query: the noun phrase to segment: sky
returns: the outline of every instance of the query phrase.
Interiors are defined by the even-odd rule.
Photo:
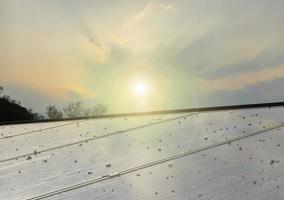
[[[47,105],[54,104],[61,107],[72,101],[81,101],[88,106],[98,103],[107,104],[111,113],[174,109],[196,107],[239,104],[279,101],[284,101],[284,82],[284,0],[278,0],[154,0],[148,1],[136,0],[0,0],[0,85],[4,87],[4,93],[22,102],[24,106],[30,107],[39,112],[44,112]],[[136,91],[139,84],[142,85],[143,94]]]

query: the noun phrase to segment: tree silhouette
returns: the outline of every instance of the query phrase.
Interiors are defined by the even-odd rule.
[[[63,108],[64,112],[66,115],[66,116],[70,118],[75,117],[80,117],[84,115],[84,109],[81,102],[77,101],[78,102],[72,102],[68,103],[68,105],[67,106]]]
[[[55,105],[49,105],[48,107],[47,105],[46,112],[46,113],[49,119],[61,119],[63,116],[63,112],[58,110]]]
[[[101,115],[106,113],[108,109],[107,106],[107,105],[102,104],[98,104],[93,108],[92,115]]]
[[[45,119],[43,115],[34,111],[30,107],[30,110],[20,105],[22,103],[12,98],[8,95],[2,95],[4,88],[0,85],[0,121],[8,121],[31,120],[40,120]],[[64,113],[68,118],[79,117],[83,117],[101,115],[105,114],[108,110],[107,105],[102,104],[98,104],[94,106],[89,108],[85,108],[80,100],[75,102],[68,103],[66,107],[63,108]],[[57,109],[55,105],[48,105],[46,108],[46,114],[49,119],[62,119],[64,115],[63,112]]]
[[[91,116],[102,115],[106,113],[107,111],[107,105],[102,104],[98,104],[96,105],[92,108],[84,108],[83,112],[84,114],[84,116]]]
[[[13,99],[10,96],[6,95],[2,95],[4,96],[0,96],[0,121],[15,121],[26,120],[30,120],[34,119],[34,117],[33,113],[29,112],[26,108],[20,105],[20,102],[17,101]],[[1,95],[4,89],[1,85],[0,87],[0,93]]]
[[[44,119],[44,116],[41,114],[34,111],[32,111],[34,110],[30,108],[29,107],[28,112],[32,114],[33,118],[33,120],[40,120]]]
[[[67,106],[63,108],[64,112],[65,113],[67,117],[83,117],[101,115],[106,113],[107,111],[107,105],[102,104],[98,104],[96,105],[92,108],[85,108],[80,101],[76,101],[78,102],[69,102]]]

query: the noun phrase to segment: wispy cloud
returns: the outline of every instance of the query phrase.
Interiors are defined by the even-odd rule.
[[[94,57],[97,63],[99,64],[103,64],[107,62],[109,58],[111,51],[110,47],[109,46],[104,44],[98,40],[98,39],[94,37],[89,37],[87,41],[89,42],[89,45],[86,45],[85,48],[88,48],[86,47],[91,46],[91,48],[87,50],[94,54]]]
[[[235,90],[240,90],[251,85],[257,84],[257,83],[270,81],[279,78],[283,78],[284,76],[284,65],[280,65],[282,66],[271,68],[267,68],[257,71],[247,73],[243,74],[234,75],[226,76],[227,77],[211,80],[205,80],[201,81],[202,88],[210,92],[218,90],[222,91]]]
[[[173,9],[174,7],[174,3],[172,2],[160,2],[148,1],[146,2],[145,2],[141,9],[136,12],[138,13],[135,13],[133,19],[136,20],[140,20],[144,18],[149,17],[157,12],[162,11],[169,11]]]

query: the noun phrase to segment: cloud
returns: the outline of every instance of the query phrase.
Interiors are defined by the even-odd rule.
[[[282,51],[280,50],[276,51],[272,51],[268,49],[266,49],[251,59],[244,59],[238,62],[233,63],[229,65],[223,66],[217,69],[204,71],[202,73],[202,77],[210,79],[214,79],[227,76],[234,74],[241,74],[243,73],[256,71],[267,68],[267,66],[276,67],[284,64],[284,55]]]
[[[143,9],[138,10],[138,11],[135,15],[134,13],[133,19],[134,21],[141,20],[141,19],[149,17],[157,12],[162,11],[169,11],[173,9],[174,7],[174,3],[172,2],[165,2],[159,3],[150,1],[146,1],[148,2],[145,2],[142,8]]]
[[[283,101],[284,96],[282,87],[278,87],[284,85],[284,78],[277,78],[269,81],[261,82],[255,84],[249,85],[241,90],[232,90],[220,91],[222,90],[212,91],[209,95],[204,95],[195,102],[194,101],[194,105],[199,106],[229,105],[238,104],[259,103],[268,102],[272,102]]]
[[[204,80],[200,81],[200,86],[201,84],[202,88],[210,92],[219,90],[222,91],[226,91],[231,90],[229,91],[240,90],[246,88],[247,86],[256,84],[262,82],[266,82],[271,81],[277,78],[283,78],[284,76],[284,65],[282,65],[277,67],[271,68],[266,68],[258,71],[247,73],[242,74],[232,75],[222,78],[216,79]]]
[[[174,3],[173,2],[170,2],[166,3],[161,3],[157,6],[163,10],[169,11],[174,9]]]
[[[148,14],[150,13],[153,8],[151,3],[149,2],[145,2],[141,10],[140,10],[135,14],[133,18],[134,20],[138,20],[143,18]]]
[[[90,45],[86,45],[82,48],[86,48],[86,54],[93,54],[95,59],[98,64],[103,64],[107,62],[108,62],[110,54],[111,54],[111,50],[110,45],[103,44],[103,43],[98,40],[98,39],[94,37],[90,37],[88,41]],[[91,45],[91,48],[89,48],[87,47]],[[88,51],[90,52],[87,52]]]

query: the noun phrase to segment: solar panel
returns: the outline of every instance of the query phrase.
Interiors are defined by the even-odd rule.
[[[170,199],[284,199],[284,193],[281,189],[284,185],[284,168],[283,164],[284,150],[284,137],[283,133],[284,111],[283,107],[247,109],[208,112],[192,112],[175,114],[153,115],[80,120],[19,125],[8,125],[2,126],[2,133],[6,135],[11,129],[11,137],[4,137],[0,139],[0,199]]]
[[[61,121],[63,122],[56,122],[44,123],[26,124],[15,124],[8,126],[0,126],[0,139],[4,138],[11,137],[24,134],[28,134],[32,132],[35,132],[43,130],[66,125],[70,124],[70,122],[65,122]]]

